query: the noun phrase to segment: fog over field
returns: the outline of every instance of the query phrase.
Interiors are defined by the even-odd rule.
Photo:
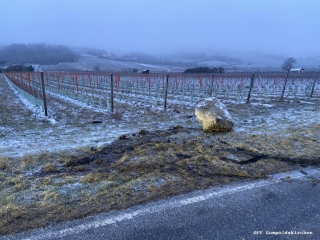
[[[187,238],[252,239],[255,233],[286,235],[282,232],[312,233],[319,240],[320,190],[320,30],[320,0],[0,0],[0,239],[75,239],[98,233],[93,239],[113,239],[113,235],[124,239],[121,230],[137,239],[141,232],[145,238]],[[116,226],[115,235],[110,231],[112,226]],[[146,218],[149,211],[153,214],[152,218]],[[170,236],[158,235],[170,231]],[[237,228],[231,223],[241,222]],[[161,214],[166,220],[157,219]]]
[[[320,1],[316,0],[297,1],[287,0],[270,0],[266,1],[246,0],[154,0],[150,1],[144,0],[133,1],[129,0],[96,0],[92,1],[86,0],[27,0],[0,0],[0,29],[1,33],[0,47],[15,43],[43,43],[61,45],[72,47],[88,47],[104,49],[108,52],[123,54],[142,52],[159,56],[176,55],[186,53],[206,53],[219,55],[236,56],[266,54],[282,59],[290,56],[303,59],[317,59],[320,55],[320,32],[318,28],[320,20]],[[212,64],[218,65],[219,61]],[[264,61],[261,65],[267,65]]]

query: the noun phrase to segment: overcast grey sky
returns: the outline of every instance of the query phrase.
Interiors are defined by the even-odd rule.
[[[296,56],[320,53],[320,0],[314,0],[112,0],[0,0],[0,44],[25,43],[40,43],[59,44],[71,46],[81,46],[101,48],[111,52],[118,51],[124,52],[139,51],[155,54],[170,52],[199,51],[218,52],[229,51],[261,51],[266,53]]]

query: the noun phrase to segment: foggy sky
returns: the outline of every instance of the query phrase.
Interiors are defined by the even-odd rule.
[[[181,52],[192,52],[203,51],[215,53],[238,51],[259,51],[271,54],[281,54],[297,57],[310,54],[320,54],[320,0],[188,0],[27,0],[0,0],[0,45],[6,45],[14,43],[37,43],[60,44],[69,46],[102,48],[110,52],[121,52],[126,53],[138,51],[154,54],[167,54]]]

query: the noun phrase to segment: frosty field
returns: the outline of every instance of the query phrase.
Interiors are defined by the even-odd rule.
[[[271,90],[255,91],[250,104],[245,104],[246,95],[240,96],[237,91],[220,93],[221,100],[227,107],[235,123],[234,131],[227,133],[204,133],[194,114],[194,107],[202,91],[188,92],[191,88],[185,87],[186,91],[170,92],[167,111],[163,109],[160,92],[158,91],[159,103],[155,104],[157,90],[156,86],[147,97],[139,99],[140,88],[131,88],[131,92],[122,91],[115,100],[115,112],[111,113],[107,106],[95,101],[93,105],[69,93],[49,89],[47,93],[48,117],[44,116],[42,110],[29,103],[2,74],[0,80],[0,219],[0,235],[7,234],[49,225],[106,211],[125,208],[137,204],[212,186],[259,178],[265,178],[272,173],[302,168],[312,164],[319,166],[320,160],[320,103],[318,87],[313,98],[309,98],[307,92],[309,84],[293,85],[291,94],[286,92],[284,101],[279,102],[279,95],[274,96]],[[89,92],[92,98],[99,96],[98,92]],[[80,91],[86,92],[84,84]],[[65,87],[70,90],[65,79]],[[203,90],[204,96],[209,91]],[[56,87],[57,81],[53,81]]]

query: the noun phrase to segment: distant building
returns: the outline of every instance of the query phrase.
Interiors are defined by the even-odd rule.
[[[289,71],[292,73],[303,73],[305,71],[304,68],[294,68]]]
[[[150,72],[147,68],[146,70],[142,70],[142,73],[145,74],[149,74]]]

